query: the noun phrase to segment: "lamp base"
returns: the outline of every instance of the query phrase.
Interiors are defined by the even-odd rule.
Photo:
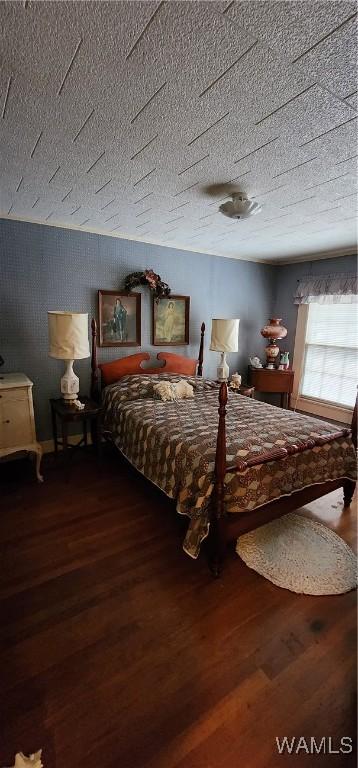
[[[74,373],[73,368],[74,360],[68,360],[64,362],[66,365],[65,372],[61,379],[61,392],[64,402],[70,405],[71,404],[78,399],[79,387],[79,380],[78,376]]]
[[[276,362],[280,351],[278,346],[275,342],[275,340],[271,340],[269,344],[265,349],[266,356],[267,362],[266,368],[270,370],[277,368],[275,364]]]
[[[228,366],[226,361],[225,352],[221,352],[221,358],[220,363],[217,369],[217,380],[220,382],[225,382],[228,380],[229,376],[229,366]]]

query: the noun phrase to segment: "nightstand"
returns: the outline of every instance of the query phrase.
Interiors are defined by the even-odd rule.
[[[248,370],[250,383],[254,386],[257,391],[265,393],[279,393],[281,396],[281,407],[290,408],[290,397],[293,390],[294,371],[290,369],[285,370],[261,368],[253,368],[250,366]]]
[[[77,409],[74,405],[69,405],[64,402],[62,398],[54,399],[50,399],[54,447],[56,457],[58,453],[58,447],[62,445],[62,450],[66,463],[69,458],[70,452],[69,448],[76,449],[83,445],[87,447],[87,426],[90,425],[92,434],[95,436],[95,445],[98,459],[101,459],[101,439],[102,435],[101,424],[101,407],[92,400],[87,397],[79,397],[80,401],[85,404],[85,408],[81,410]],[[70,445],[68,441],[68,427],[69,423],[78,423],[82,424],[82,438],[74,445]],[[61,437],[59,440],[57,429],[57,421],[61,426]]]

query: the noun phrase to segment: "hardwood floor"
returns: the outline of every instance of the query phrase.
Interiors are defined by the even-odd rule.
[[[52,456],[44,457],[44,485],[37,485],[27,460],[0,466],[1,494],[0,539],[1,545],[0,766],[11,765],[16,751],[30,752],[43,747],[44,768],[275,768],[279,766],[355,766],[355,755],[278,755],[275,736],[331,737],[334,749],[342,736],[354,736],[356,675],[356,593],[330,597],[304,597],[279,589],[247,568],[232,552],[220,581],[211,578],[203,554],[195,563],[181,549],[185,520],[175,514],[171,503],[108,449],[100,471],[90,450],[75,457],[69,483]],[[310,505],[309,513],[325,521],[353,545],[355,541],[354,508],[343,512],[340,491]]]

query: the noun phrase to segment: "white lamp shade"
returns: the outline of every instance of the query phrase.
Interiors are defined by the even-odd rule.
[[[57,359],[68,360],[81,359],[89,357],[90,353],[88,335],[88,313],[79,313],[55,311],[48,311],[49,340],[49,356]]]
[[[212,319],[211,339],[210,350],[221,352],[238,352],[239,319]]]

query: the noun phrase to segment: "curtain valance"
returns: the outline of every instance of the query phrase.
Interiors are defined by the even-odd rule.
[[[298,304],[321,303],[319,304],[342,303],[358,303],[358,291],[357,276],[350,274],[344,275],[340,274],[332,275],[310,276],[305,277],[298,281],[294,297],[294,303]]]

